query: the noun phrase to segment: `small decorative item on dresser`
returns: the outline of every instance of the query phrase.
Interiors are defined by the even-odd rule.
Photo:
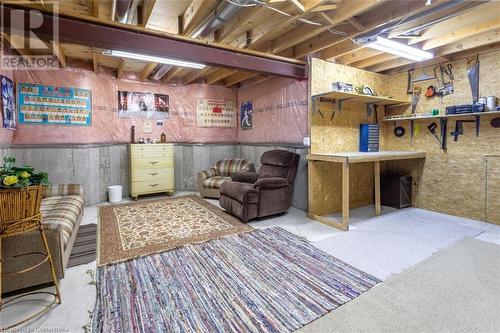
[[[5,157],[3,166],[0,170],[0,311],[5,307],[21,303],[18,299],[35,294],[45,294],[53,296],[52,302],[20,321],[0,327],[0,331],[7,330],[37,317],[51,309],[53,305],[62,303],[55,268],[44,230],[42,226],[40,209],[43,189],[41,185],[48,185],[48,176],[46,172],[35,173],[33,168],[26,166],[14,166],[15,158]],[[33,231],[39,231],[44,250],[44,252],[28,253],[19,254],[18,256],[29,256],[38,255],[40,260],[27,261],[28,265],[21,270],[9,271],[7,275],[2,264],[6,258],[2,258],[2,241],[12,237],[28,234]],[[23,274],[34,274],[32,270],[48,262],[50,266],[55,292],[45,291],[25,292],[2,303],[2,278],[8,276],[15,276]]]
[[[135,143],[135,127],[133,124],[131,127],[131,143]]]
[[[166,143],[166,135],[163,131],[160,138],[160,142],[162,143]]]
[[[174,149],[173,144],[163,144],[130,144],[129,149],[131,178],[130,179],[130,197],[137,199],[139,195],[168,192],[171,195],[174,191]]]

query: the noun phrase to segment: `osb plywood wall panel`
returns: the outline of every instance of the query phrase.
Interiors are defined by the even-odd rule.
[[[317,162],[310,163],[308,172],[312,173],[312,181],[310,185],[313,191],[314,200],[311,200],[311,207],[309,207],[309,211],[317,215],[325,215],[341,211],[342,204],[341,200],[342,186],[342,168],[340,163],[334,163]],[[350,165],[350,195],[349,200],[351,208],[366,206],[373,203],[373,167],[371,163],[360,163]]]
[[[487,163],[487,155],[500,155],[500,129],[490,127],[490,121],[495,116],[483,116],[481,120],[480,137],[476,137],[474,123],[464,123],[464,134],[455,142],[450,134],[455,128],[455,120],[448,119],[448,151],[442,151],[437,140],[429,132],[426,127],[432,122],[428,120],[417,120],[418,134],[411,143],[408,134],[399,139],[393,135],[394,123],[383,123],[383,149],[416,150],[426,151],[427,155],[421,177],[417,197],[418,207],[446,213],[500,224],[499,204],[500,178],[497,173],[499,164],[495,159],[489,158]],[[441,98],[426,98],[422,93],[416,113],[427,112],[437,107],[443,112],[447,105],[468,104],[473,99],[466,73],[466,60],[452,61],[455,93]],[[500,51],[479,55],[480,65],[480,96],[496,95],[500,97],[500,81],[498,77],[498,69],[500,65]],[[389,87],[389,94],[399,94],[406,91],[407,73],[400,73],[392,76],[389,81],[395,83]],[[394,162],[391,169],[405,171],[409,167]],[[435,84],[435,80],[416,84],[424,90],[428,85]],[[403,126],[409,134],[409,122],[398,122],[397,126]],[[425,69],[427,74],[433,74],[433,67]],[[437,119],[435,124],[440,125]]]
[[[374,114],[368,116],[365,103],[358,103],[344,102],[342,110],[338,112],[338,106],[327,103],[320,103],[319,107],[324,117],[318,112],[312,112],[310,121],[311,153],[329,153],[359,150],[359,124],[375,121]],[[325,61],[318,59],[312,59],[310,75],[310,94],[314,95],[330,91],[333,82],[340,81],[356,85],[367,85],[380,94],[388,95],[387,82],[387,76]],[[311,187],[313,198],[310,209],[314,214],[321,215],[337,212],[341,210],[341,164],[327,163],[315,163],[311,180]],[[350,207],[353,208],[373,204],[373,163],[362,163],[350,166]],[[335,114],[332,119],[332,111],[335,110]]]

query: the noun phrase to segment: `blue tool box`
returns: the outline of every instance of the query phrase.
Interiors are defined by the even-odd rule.
[[[360,152],[379,152],[379,124],[360,124],[360,149],[359,147]]]

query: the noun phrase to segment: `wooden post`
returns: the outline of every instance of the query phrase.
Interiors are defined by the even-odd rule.
[[[375,201],[375,216],[377,216],[381,214],[381,195],[380,190],[381,192],[380,185],[380,161],[374,161],[374,181]]]
[[[349,214],[349,186],[350,182],[349,177],[349,165],[347,161],[342,163],[342,226],[346,229],[344,230],[348,230]]]

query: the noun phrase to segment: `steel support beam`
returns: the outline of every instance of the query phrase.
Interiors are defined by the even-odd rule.
[[[211,44],[199,42],[171,35],[157,34],[133,27],[126,27],[122,25],[110,24],[72,17],[54,16],[50,13],[38,12],[38,14],[43,16],[42,25],[33,31],[38,35],[50,39],[54,22],[59,24],[59,42],[76,44],[95,48],[110,49],[150,55],[167,57],[196,62],[212,66],[224,67],[233,69],[294,78],[306,78],[306,64],[288,60],[247,51],[241,51]],[[1,23],[5,32],[9,31],[12,10],[23,10],[27,18],[29,14],[26,8],[3,4]]]

